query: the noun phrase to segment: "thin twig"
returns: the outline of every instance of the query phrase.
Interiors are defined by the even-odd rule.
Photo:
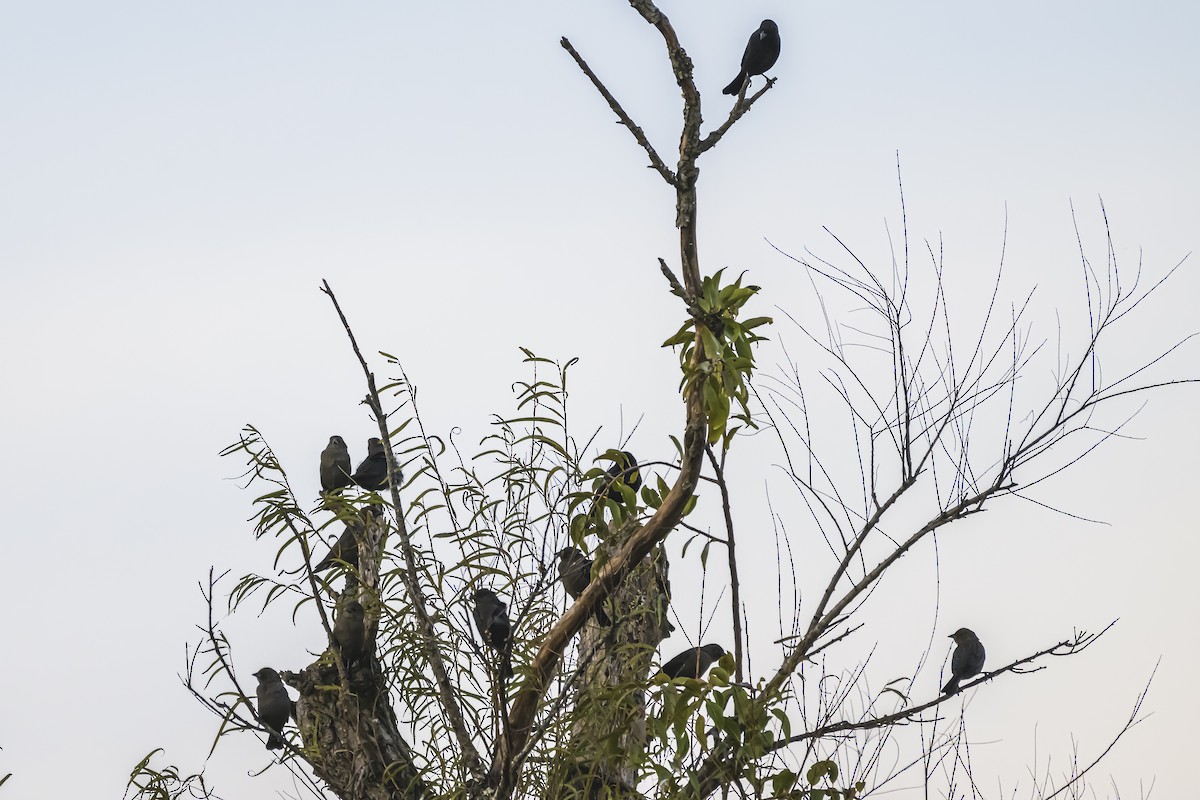
[[[736,542],[732,517],[730,496],[725,478],[724,465],[728,450],[724,448],[719,462],[711,446],[706,446],[705,450],[715,475],[721,495],[722,507],[726,529],[726,545],[730,575],[733,634],[734,638],[735,676],[737,683],[744,682],[744,652],[742,624],[742,610],[740,596],[740,583],[737,566],[736,553]]]

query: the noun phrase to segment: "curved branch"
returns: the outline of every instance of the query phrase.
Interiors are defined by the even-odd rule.
[[[653,516],[630,536],[627,542],[604,564],[581,595],[547,633],[529,667],[530,679],[515,698],[508,718],[508,727],[493,758],[489,781],[500,798],[511,797],[522,765],[520,755],[524,751],[537,710],[568,643],[624,576],[678,525],[699,481],[707,433],[707,422],[698,383],[689,382],[684,391],[686,417],[680,470],[674,484]],[[683,296],[697,296],[701,284],[695,228],[697,170],[695,162],[699,154],[700,98],[692,77],[692,65],[668,19],[649,0],[630,0],[630,5],[661,33],[684,101],[679,164],[671,183],[676,188]],[[697,369],[707,358],[698,327],[690,368]]]

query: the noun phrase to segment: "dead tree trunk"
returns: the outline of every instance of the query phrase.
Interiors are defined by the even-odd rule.
[[[614,624],[605,628],[592,620],[580,633],[579,656],[584,671],[574,703],[571,743],[559,761],[557,780],[550,781],[551,795],[558,798],[641,798],[636,788],[637,767],[643,758],[646,742],[646,689],[654,652],[672,629],[667,617],[670,594],[667,559],[661,547],[656,547],[649,556],[632,569],[609,597],[605,607]],[[596,555],[616,553],[638,525],[629,522],[607,538]]]
[[[344,664],[332,646],[301,672],[283,672],[283,680],[301,693],[296,704],[296,720],[306,756],[316,776],[326,782],[331,792],[346,800],[414,800],[426,796],[428,790],[413,760],[410,748],[399,734],[396,716],[388,697],[385,677],[375,653],[380,611],[377,591],[383,539],[387,530],[387,518],[365,509],[361,512],[366,526],[355,526],[358,540],[358,573],[348,572],[338,607],[356,599],[364,606],[365,648],[363,655],[351,664]]]

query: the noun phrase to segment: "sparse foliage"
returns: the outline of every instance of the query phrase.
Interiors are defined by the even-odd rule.
[[[973,328],[952,324],[940,253],[928,245],[929,280],[915,278],[906,226],[900,252],[885,269],[873,269],[839,241],[840,259],[796,258],[814,279],[822,319],[789,319],[804,339],[807,358],[785,375],[762,375],[755,360],[771,317],[742,317],[761,289],[699,269],[696,222],[698,162],[774,84],[737,99],[726,121],[706,135],[690,60],[670,22],[652,2],[629,3],[661,35],[683,102],[678,162],[670,166],[569,41],[562,44],[676,194],[678,265],[658,262],[681,306],[679,329],[663,345],[678,348],[684,420],[669,461],[642,461],[636,490],[622,447],[572,422],[567,381],[574,366],[524,351],[527,376],[516,384],[515,409],[492,420],[491,431],[474,450],[424,427],[415,390],[397,357],[379,354],[390,381],[379,386],[330,285],[323,285],[363,371],[367,406],[385,446],[389,480],[385,491],[347,489],[307,507],[261,430],[249,425],[223,455],[244,461],[246,484],[256,489],[254,535],[273,550],[272,569],[232,581],[211,571],[202,590],[209,614],[186,663],[185,685],[220,721],[212,749],[229,736],[261,730],[250,685],[214,610],[222,593],[228,613],[274,612],[284,603],[293,619],[317,618],[325,637],[312,664],[273,665],[299,697],[278,763],[311,795],[349,798],[710,797],[720,793],[759,798],[854,800],[914,771],[928,787],[967,749],[964,732],[941,725],[947,696],[918,696],[915,674],[875,692],[863,685],[861,664],[827,669],[828,654],[861,629],[855,615],[899,558],[930,546],[937,532],[1011,496],[1033,499],[1028,490],[1076,462],[1122,428],[1102,415],[1121,400],[1189,380],[1149,376],[1172,349],[1113,381],[1099,367],[1115,328],[1159,287],[1125,280],[1110,240],[1105,271],[1083,258],[1089,334],[1076,356],[1058,355],[1051,391],[1031,398],[1017,381],[1046,347],[1032,338],[1028,296],[1007,309],[998,280]],[[834,565],[822,584],[795,607],[778,663],[755,675],[748,669],[728,457],[751,432],[773,436],[784,478],[810,516],[791,524],[814,531]],[[670,570],[695,568],[694,562],[669,563],[668,536],[703,539],[697,559],[704,570],[713,544],[727,552],[735,646],[700,679],[656,677],[654,655],[669,632]],[[140,798],[210,797],[202,776],[152,766],[153,752],[133,770],[128,794]],[[1082,652],[1100,635],[1081,632],[971,678],[964,689],[1042,668],[1049,658]],[[507,605],[512,635],[500,646],[485,646],[472,620],[471,596],[488,588]],[[574,602],[563,596],[555,558],[566,547],[578,547],[594,560],[589,582]],[[353,599],[365,608],[366,642],[361,658],[332,646],[337,615]],[[886,767],[878,755],[905,725],[922,732],[911,758]],[[344,527],[354,536],[357,554],[319,572],[313,566]],[[829,392],[844,406],[844,426],[812,418],[813,394]],[[859,454],[849,481],[824,454],[830,447]],[[724,538],[688,521],[702,495]],[[848,308],[869,318],[851,327],[840,314]],[[1077,786],[1086,768],[1059,784]]]

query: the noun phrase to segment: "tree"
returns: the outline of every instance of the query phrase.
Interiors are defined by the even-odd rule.
[[[1042,350],[1028,334],[1025,301],[1002,313],[998,280],[982,322],[965,336],[951,322],[939,254],[929,247],[933,290],[919,297],[905,230],[902,251],[884,270],[872,269],[844,246],[846,264],[816,257],[797,259],[823,285],[824,325],[795,322],[826,367],[773,380],[756,377],[755,348],[769,318],[740,316],[759,289],[700,267],[697,227],[699,163],[774,84],[739,96],[726,121],[705,135],[690,61],[670,22],[651,2],[630,4],[661,36],[684,102],[678,161],[670,167],[568,40],[563,46],[644,150],[652,167],[675,192],[679,262],[658,261],[672,293],[683,303],[679,332],[665,343],[679,350],[684,418],[673,461],[641,463],[647,483],[637,493],[615,442],[599,466],[587,463],[596,436],[580,441],[567,421],[570,366],[526,352],[532,375],[521,384],[516,413],[501,418],[480,452],[469,455],[424,427],[400,359],[382,354],[393,381],[379,386],[330,285],[324,285],[362,368],[390,479],[387,490],[327,494],[308,512],[267,441],[251,426],[226,453],[246,458],[250,482],[268,485],[257,499],[256,536],[276,539],[279,574],[246,576],[227,591],[230,610],[293,600],[296,614],[317,614],[332,645],[337,616],[355,598],[366,608],[366,653],[352,660],[331,645],[312,663],[282,675],[299,697],[281,763],[313,790],[347,798],[463,796],[618,796],[707,797],[723,789],[764,797],[855,797],[907,771],[880,774],[881,745],[908,723],[927,733],[913,761],[927,783],[966,746],[961,730],[942,732],[937,709],[954,698],[917,696],[914,677],[867,696],[857,710],[846,687],[830,692],[820,656],[854,635],[861,605],[903,556],[928,546],[939,532],[1063,470],[1120,429],[1102,416],[1115,401],[1185,380],[1145,380],[1162,355],[1114,381],[1104,379],[1099,357],[1115,326],[1153,292],[1124,282],[1110,242],[1105,272],[1082,259],[1091,316],[1082,354],[1057,362],[1057,377],[1040,401],[1024,409],[1016,382]],[[748,671],[732,494],[725,474],[734,445],[754,431],[776,437],[789,477],[837,562],[787,639],[781,662],[759,678]],[[702,540],[702,563],[715,543],[727,553],[734,646],[704,680],[667,682],[653,675],[654,654],[670,629],[668,537]],[[186,685],[222,720],[218,737],[260,727],[252,696],[213,611],[223,579],[211,573],[205,591],[210,610],[202,644],[191,652]],[[857,444],[857,485],[850,490],[823,453],[830,422],[810,423],[810,393],[825,385],[845,404],[849,439]],[[495,590],[508,604],[513,634],[495,654],[482,643],[472,624],[469,596],[480,587]],[[964,681],[965,689],[1084,650],[1096,636],[1078,632]],[[554,555],[567,546],[581,547],[596,561],[587,588],[562,613]],[[132,776],[139,795],[207,794],[203,778],[151,766],[149,756]],[[358,552],[330,574],[314,571],[322,532],[346,526]],[[723,537],[685,521],[701,496],[720,511]],[[839,304],[869,310],[870,323],[851,328],[836,322]],[[979,421],[998,405],[1000,425]],[[597,611],[609,614],[614,625],[597,624]]]

